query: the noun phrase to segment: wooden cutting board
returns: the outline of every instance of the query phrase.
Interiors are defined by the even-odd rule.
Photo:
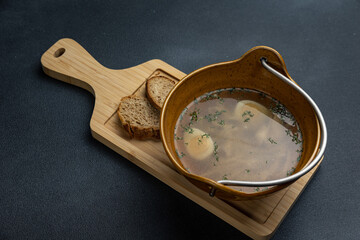
[[[72,39],[61,39],[52,46],[42,55],[41,62],[45,73],[54,78],[83,88],[91,92],[95,97],[95,104],[90,123],[91,132],[93,137],[182,194],[252,238],[257,239],[267,239],[272,236],[303,190],[319,166],[317,166],[310,172],[287,188],[263,199],[258,200],[235,202],[227,202],[210,196],[193,185],[175,170],[165,153],[161,142],[152,140],[142,141],[130,139],[120,123],[116,112],[121,98],[128,95],[135,94],[145,96],[145,80],[154,75],[163,75],[178,81],[185,76],[185,74],[161,60],[151,60],[137,66],[120,70],[113,70],[105,67],[98,63],[88,52]]]

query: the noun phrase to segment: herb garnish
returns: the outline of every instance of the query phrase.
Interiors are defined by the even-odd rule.
[[[206,133],[200,136],[203,138],[205,137],[208,138],[209,138],[210,135]]]
[[[225,124],[224,120],[220,120],[222,121],[218,122],[219,125],[224,126]]]
[[[255,116],[253,115],[255,114],[251,113],[251,111],[244,111],[244,114],[243,112],[242,117],[247,116],[245,115],[249,115],[251,117]]]
[[[287,170],[287,176],[289,176],[294,173],[295,169],[293,166],[288,172]]]
[[[286,132],[286,134],[292,138],[292,142],[295,142],[295,144],[300,144],[302,142],[299,138],[298,135],[300,134],[298,133],[302,134],[300,133],[302,132],[296,133],[294,133],[288,129],[284,131]]]
[[[190,125],[191,123],[192,125],[193,121],[198,121],[198,115],[200,112],[200,110],[199,109],[194,109],[196,110],[189,114],[191,116]]]
[[[179,154],[180,153],[176,150],[175,150],[177,154],[180,159],[186,155],[186,154],[182,152]]]
[[[184,130],[184,131],[189,133],[190,134],[191,134],[195,131],[189,126],[184,126],[186,127],[182,126],[181,126]]]
[[[294,116],[286,109],[284,105],[280,104],[276,99],[272,98],[272,99],[276,104],[275,106],[273,105],[269,107],[271,111],[275,114],[284,122],[285,122],[285,119],[283,118],[287,118],[294,122],[293,123],[294,127],[296,124],[296,122]]]
[[[222,98],[216,93],[212,94],[206,94],[205,99],[208,100],[219,99],[221,104],[223,104],[224,101],[223,98]]]
[[[175,136],[175,140],[183,140],[183,137],[178,137],[175,132],[174,138]]]
[[[275,142],[272,138],[268,138],[269,142],[272,144],[277,144],[277,142]]]
[[[215,157],[215,160],[218,161],[219,161],[218,151],[216,150],[218,150],[218,146],[216,142],[214,142],[214,148],[213,153]]]
[[[221,114],[227,111],[223,110],[221,111],[217,111],[213,114],[211,114],[211,113],[204,116],[204,118],[208,120],[208,122],[216,121]]]
[[[245,118],[244,122],[249,122],[250,121],[250,117],[251,118],[255,115],[250,111],[244,111],[244,113],[242,115],[243,118]]]

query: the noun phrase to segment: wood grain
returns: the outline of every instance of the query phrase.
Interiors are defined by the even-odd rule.
[[[90,127],[93,137],[182,194],[244,233],[255,239],[267,239],[271,237],[308,183],[319,165],[306,175],[287,188],[274,194],[259,200],[235,202],[226,202],[216,198],[212,198],[206,193],[197,188],[176,171],[167,157],[160,141],[154,141],[150,140],[142,141],[130,139],[120,124],[116,112],[121,97],[133,94],[141,95],[145,94],[144,81],[152,75],[163,75],[178,80],[184,77],[184,73],[160,60],[152,60],[131,68],[119,70],[113,70],[105,67],[98,63],[88,52],[72,39],[61,39],[48,49],[40,59],[45,73],[54,78],[83,88],[91,92],[95,97],[95,104],[90,123]]]

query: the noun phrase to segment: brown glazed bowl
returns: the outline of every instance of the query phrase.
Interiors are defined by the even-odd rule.
[[[246,200],[258,198],[280,190],[291,184],[292,182],[276,186],[264,191],[249,193],[238,191],[217,182],[211,179],[189,173],[183,166],[178,156],[175,151],[174,140],[174,129],[178,118],[183,110],[193,99],[213,90],[224,88],[245,88],[254,89],[265,93],[279,100],[294,116],[298,122],[303,135],[303,153],[298,165],[294,173],[298,172],[310,163],[315,157],[318,151],[321,137],[321,133],[318,120],[311,105],[302,95],[288,84],[280,80],[262,66],[260,59],[265,57],[268,63],[275,69],[285,76],[292,80],[287,71],[283,60],[281,56],[278,52],[271,48],[262,46],[252,48],[239,59],[232,61],[214,64],[196,70],[183,78],[171,91],[165,101],[161,112],[160,129],[161,138],[166,152],[171,161],[178,171],[183,175],[192,183],[204,191],[214,193],[219,198],[227,200]]]

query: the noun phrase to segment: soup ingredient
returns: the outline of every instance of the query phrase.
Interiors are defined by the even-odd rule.
[[[203,95],[197,98],[185,108],[179,117],[175,129],[175,148],[184,167],[191,173],[218,181],[222,179],[252,181],[264,181],[278,179],[294,173],[302,154],[302,137],[300,129],[293,115],[278,101],[263,93],[248,89],[232,88],[230,89],[220,89]],[[272,188],[231,187],[237,190],[245,192],[253,192],[262,191]]]
[[[198,160],[202,160],[207,158],[208,157],[213,153],[214,149],[214,143],[211,137],[207,134],[199,129],[195,128],[192,128],[192,132],[188,131],[184,133],[183,142],[184,140],[185,147],[191,158]]]
[[[122,98],[117,112],[120,119],[122,125],[129,134],[129,136],[139,139],[153,138],[158,139],[160,138],[159,121],[160,123],[160,114],[158,110],[151,105],[147,98],[131,95]]]
[[[152,105],[160,111],[166,98],[171,89],[175,86],[176,82],[174,80],[161,76],[156,76],[151,78],[146,81],[146,95]]]

